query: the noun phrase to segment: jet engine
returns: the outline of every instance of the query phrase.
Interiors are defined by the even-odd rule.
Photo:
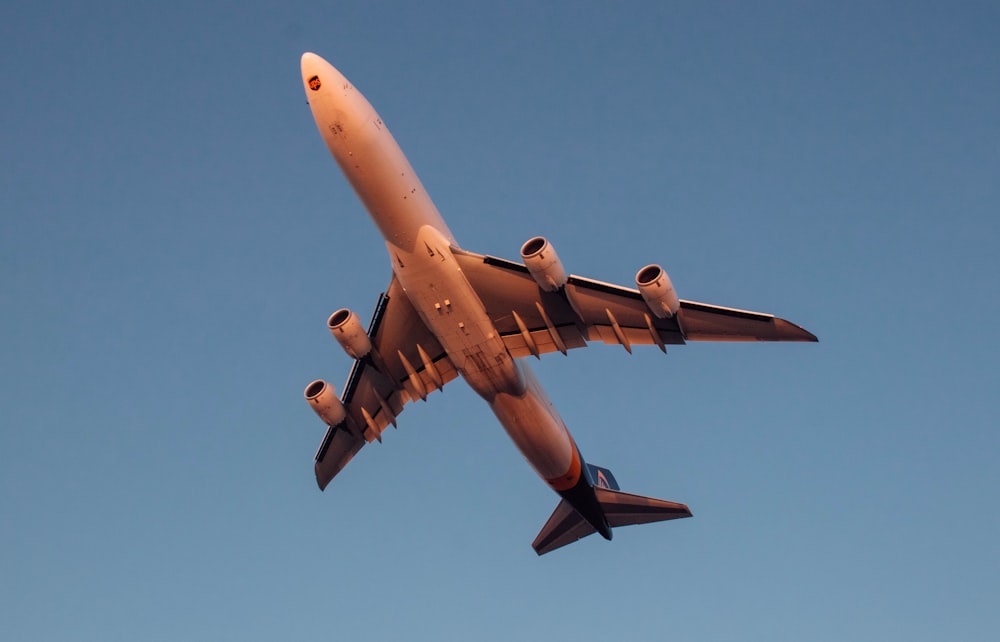
[[[363,327],[357,314],[348,309],[344,308],[336,311],[329,318],[327,324],[331,333],[348,355],[355,359],[359,359],[367,355],[372,349],[371,341]]]
[[[346,419],[346,411],[343,404],[336,394],[333,386],[322,380],[315,380],[305,388],[304,396],[316,414],[328,425],[338,425]]]
[[[641,269],[637,272],[635,280],[639,291],[647,305],[657,318],[673,317],[680,308],[680,302],[669,277],[660,265],[650,264]]]
[[[543,291],[554,292],[566,284],[567,280],[567,275],[559,258],[554,249],[544,237],[538,236],[528,240],[521,248],[521,256],[531,275]]]

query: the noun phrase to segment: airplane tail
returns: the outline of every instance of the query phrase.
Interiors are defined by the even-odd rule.
[[[598,503],[611,527],[650,523],[693,516],[685,504],[621,492],[610,470],[588,465],[596,482],[593,489]],[[596,532],[595,528],[575,510],[566,499],[562,499],[531,545],[537,554],[542,555],[574,542]]]

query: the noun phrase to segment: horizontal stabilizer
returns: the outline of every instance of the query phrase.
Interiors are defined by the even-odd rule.
[[[537,554],[541,555],[574,542],[596,532],[593,526],[584,519],[564,498],[558,505],[532,544]]]
[[[692,517],[691,512],[685,504],[636,495],[598,487],[594,489],[602,509],[612,527],[649,523],[687,517]]]
[[[693,516],[685,504],[631,494],[607,488],[595,487],[594,490],[599,504],[609,523],[613,527],[656,522]],[[531,545],[539,556],[572,543],[595,532],[594,527],[583,518],[564,498],[559,504]]]

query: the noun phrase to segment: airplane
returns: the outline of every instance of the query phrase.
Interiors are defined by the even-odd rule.
[[[327,329],[354,362],[342,395],[323,379],[308,383],[303,396],[328,428],[314,459],[316,480],[322,491],[367,442],[380,441],[387,426],[395,426],[406,403],[427,397],[459,376],[484,399],[525,459],[546,484],[560,496],[560,502],[531,545],[539,556],[596,533],[610,541],[613,528],[692,516],[685,504],[621,492],[612,471],[586,462],[565,424],[525,359],[583,347],[592,342],[620,345],[630,354],[634,345],[655,345],[661,350],[690,341],[818,341],[805,329],[771,315],[679,299],[669,276],[660,265],[650,264],[637,271],[636,290],[568,274],[549,240],[538,235],[521,246],[521,263],[471,252],[461,248],[389,130],[367,99],[331,64],[312,52],[301,55],[302,81],[309,106],[324,142],[385,240],[393,272],[388,286],[379,298],[366,331],[357,313],[345,308],[329,315]]]

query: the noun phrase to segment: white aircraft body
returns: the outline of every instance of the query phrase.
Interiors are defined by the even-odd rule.
[[[593,341],[622,345],[627,351],[640,344],[664,346],[700,340],[735,341],[817,341],[813,335],[800,327],[770,315],[679,300],[666,273],[657,265],[644,266],[636,276],[637,290],[568,275],[552,247],[542,236],[529,239],[521,249],[523,264],[462,250],[388,129],[366,98],[336,69],[316,54],[306,53],[301,58],[302,80],[315,122],[330,151],[384,238],[394,273],[366,332],[356,314],[344,308],[333,313],[327,322],[331,333],[355,362],[342,396],[320,379],[307,385],[304,397],[329,428],[315,457],[315,475],[322,490],[366,443],[377,440],[410,400],[423,399],[459,375],[485,400],[529,464],[562,499],[532,545],[539,556],[595,532],[610,540],[613,527],[691,516],[686,505],[621,492],[610,470],[587,464],[561,418],[523,357],[582,347]]]

